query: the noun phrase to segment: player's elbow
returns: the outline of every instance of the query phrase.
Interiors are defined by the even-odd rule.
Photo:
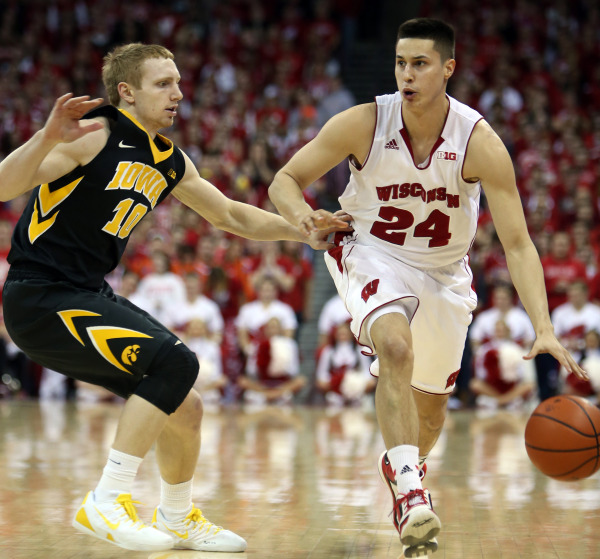
[[[286,191],[290,188],[302,189],[300,183],[290,172],[285,166],[276,173],[271,184],[268,189],[268,194],[272,201],[278,198],[286,197]]]

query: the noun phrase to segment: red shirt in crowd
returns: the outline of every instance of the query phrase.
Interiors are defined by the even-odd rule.
[[[577,259],[570,256],[563,259],[557,259],[550,254],[541,259],[544,272],[545,285],[547,292],[550,313],[559,305],[567,301],[566,289],[568,285],[577,279],[582,279],[587,282],[586,266]]]

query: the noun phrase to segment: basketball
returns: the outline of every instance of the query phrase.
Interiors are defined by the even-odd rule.
[[[529,418],[525,430],[525,440],[526,450],[531,461],[542,473],[554,479],[562,481],[574,481],[586,478],[594,474],[600,467],[600,410],[581,397],[560,395],[545,400],[538,405]]]

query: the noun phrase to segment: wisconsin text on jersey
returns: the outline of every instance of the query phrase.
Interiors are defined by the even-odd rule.
[[[427,190],[419,183],[404,183],[402,184],[395,184],[384,186],[376,186],[378,199],[385,202],[397,199],[410,197],[421,198],[426,204],[434,201],[447,201],[447,208],[456,208],[460,207],[460,198],[458,194],[448,194],[445,187],[440,187]]]

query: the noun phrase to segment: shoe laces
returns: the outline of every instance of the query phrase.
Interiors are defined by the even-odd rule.
[[[428,501],[426,497],[423,489],[416,489],[404,494],[400,494],[397,499],[391,514],[395,512],[402,513],[402,506],[405,502],[409,506],[415,506],[413,505],[423,504],[427,505]]]
[[[142,504],[138,501],[133,501],[130,494],[122,494],[117,497],[116,502],[123,507],[125,513],[130,520],[135,524],[141,521],[138,516],[135,504]]]
[[[194,531],[202,532],[203,531],[207,532],[214,531],[215,534],[222,530],[222,527],[215,525],[203,516],[202,511],[192,505],[192,509],[190,513],[185,517],[184,522],[187,526],[192,523],[196,524],[193,528]]]

